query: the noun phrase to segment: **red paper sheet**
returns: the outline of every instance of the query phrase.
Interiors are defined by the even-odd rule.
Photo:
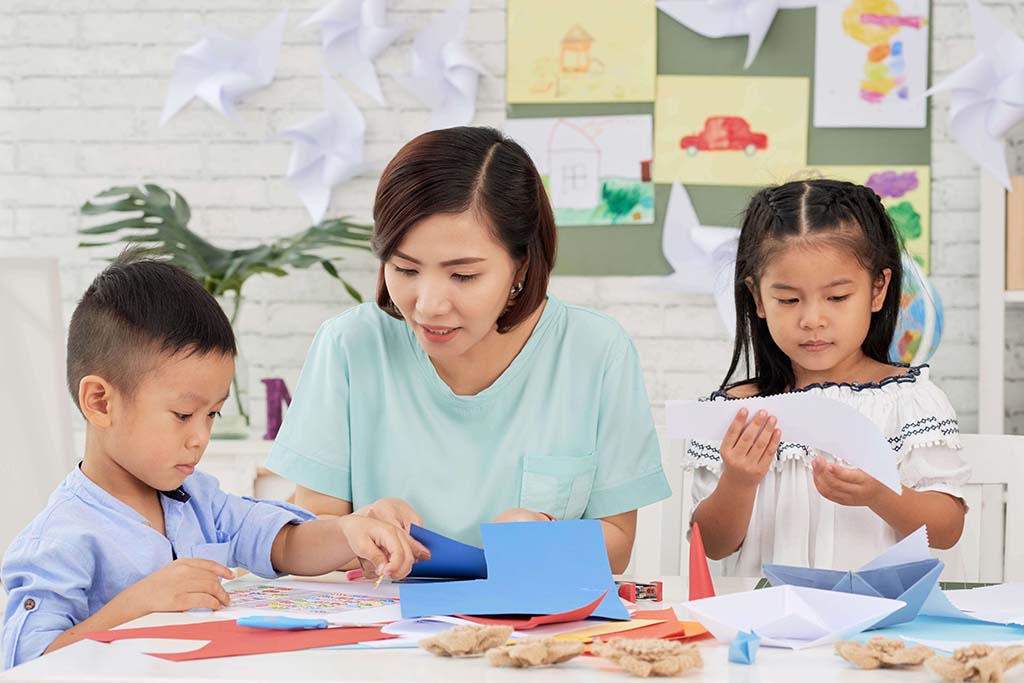
[[[694,522],[692,528],[689,549],[689,600],[695,600],[716,596],[698,524]]]
[[[83,634],[82,637],[102,642],[130,639],[153,638],[212,641],[197,649],[178,653],[146,653],[152,656],[172,661],[184,661],[224,657],[294,651],[390,639],[396,637],[382,633],[379,627],[346,627],[289,631],[250,628],[238,626],[234,620],[228,620],[143,628],[110,630]]]
[[[535,616],[527,619],[519,618],[482,617],[476,616],[456,615],[460,618],[484,625],[506,625],[513,626],[515,630],[528,630],[542,625],[580,621],[589,618],[607,594],[607,591],[591,603],[575,610],[558,614]]]

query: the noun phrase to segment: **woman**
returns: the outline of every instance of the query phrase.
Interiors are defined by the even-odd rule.
[[[591,518],[601,520],[611,566],[618,573],[627,567],[634,538],[637,508],[670,496],[636,350],[621,326],[604,315],[564,303],[546,293],[556,251],[556,227],[541,177],[523,148],[493,129],[463,127],[425,133],[404,146],[384,171],[376,194],[372,246],[381,262],[376,303],[363,304],[324,323],[313,341],[292,403],[266,466],[297,483],[296,503],[320,515],[366,514],[408,528],[413,522],[466,542],[480,544],[480,522]]]

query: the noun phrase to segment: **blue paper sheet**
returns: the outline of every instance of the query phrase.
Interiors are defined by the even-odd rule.
[[[618,596],[608,562],[601,523],[597,520],[573,520],[554,522],[524,522],[481,525],[488,579],[437,583],[404,584],[400,586],[400,601],[403,618],[412,618],[437,615],[546,615],[571,611],[596,600],[608,591],[592,616],[628,621],[629,615]]]
[[[419,578],[462,579],[484,579],[488,576],[486,559],[482,549],[459,542],[419,526],[411,525],[410,535],[425,546],[431,553],[431,559],[414,564],[409,576]]]
[[[910,621],[916,617],[934,588],[943,569],[943,563],[936,559],[921,560],[852,571],[829,570],[770,564],[763,565],[764,574],[774,586],[791,585],[900,600],[908,604],[871,627],[880,628]]]
[[[921,615],[910,621],[860,635],[856,640],[866,640],[874,636],[901,637],[911,640],[918,639],[933,641],[992,643],[1001,642],[1024,641],[1024,626],[999,624],[971,619],[962,619]]]
[[[728,661],[739,664],[753,664],[756,659],[757,652],[760,644],[760,639],[755,633],[751,632],[739,631],[736,636],[730,643],[728,653]]]

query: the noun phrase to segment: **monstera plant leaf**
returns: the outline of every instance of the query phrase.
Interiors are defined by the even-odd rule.
[[[335,263],[339,259],[337,252],[344,249],[370,250],[371,226],[354,223],[344,218],[326,220],[295,234],[277,239],[270,243],[244,249],[224,249],[214,245],[188,228],[191,213],[187,201],[177,192],[151,183],[140,186],[113,187],[98,194],[81,208],[82,215],[97,216],[114,213],[125,216],[114,221],[81,229],[80,233],[95,239],[79,243],[83,248],[123,243],[134,245],[142,252],[162,257],[194,274],[208,291],[217,297],[232,292],[238,302],[244,281],[256,274],[286,275],[289,268],[304,269],[317,264],[341,283],[352,298],[361,302],[362,296],[339,272]]]

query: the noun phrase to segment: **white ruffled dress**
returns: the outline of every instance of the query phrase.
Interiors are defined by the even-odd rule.
[[[777,563],[819,568],[850,569],[859,567],[899,540],[894,530],[867,507],[840,506],[822,497],[813,483],[811,462],[818,454],[833,462],[838,460],[811,447],[782,441],[773,465],[758,488],[745,540],[737,551],[722,561],[723,574],[737,576],[760,576],[762,563]],[[873,421],[890,441],[903,485],[917,491],[939,491],[962,499],[961,488],[970,477],[970,468],[959,455],[960,444],[958,420],[945,393],[930,381],[928,366],[906,368],[906,373],[869,384],[846,384],[828,383],[809,386],[799,391],[835,399],[856,408]],[[690,441],[685,466],[693,471],[693,509],[716,488],[722,467],[718,444]],[[731,400],[724,392],[716,392],[708,400]]]

